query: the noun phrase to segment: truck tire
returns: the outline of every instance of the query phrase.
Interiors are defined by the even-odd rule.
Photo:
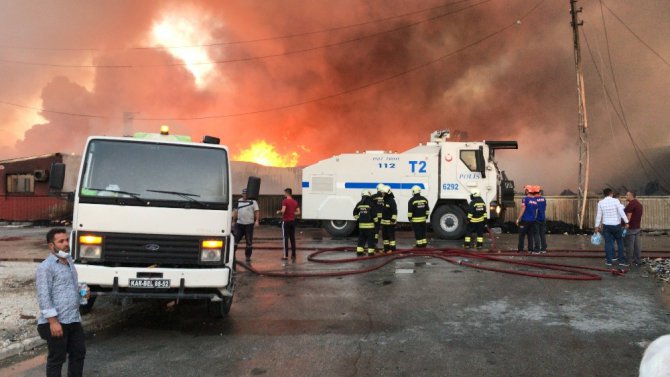
[[[325,220],[321,223],[323,227],[330,235],[340,237],[345,237],[351,235],[354,231],[356,227],[356,222],[352,221],[342,220]]]
[[[90,296],[88,300],[86,305],[80,305],[79,310],[80,308],[80,314],[82,315],[86,315],[90,313],[95,302],[97,298],[97,296]]]
[[[222,301],[208,301],[208,312],[211,317],[216,318],[223,318],[227,316],[229,312],[232,305],[233,297],[223,297]]]
[[[452,240],[459,239],[464,235],[466,229],[465,218],[465,213],[461,208],[456,205],[442,205],[436,209],[432,215],[431,222],[431,226],[433,230],[439,238]]]

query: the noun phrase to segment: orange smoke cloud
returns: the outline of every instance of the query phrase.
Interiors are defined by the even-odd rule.
[[[572,36],[565,2],[545,2],[520,24],[514,23],[538,1],[473,2],[428,0],[343,0],[336,2],[297,0],[273,1],[202,1],[167,2],[62,2],[42,4],[38,13],[31,2],[0,2],[0,20],[6,32],[0,33],[0,101],[51,109],[62,113],[34,111],[0,104],[0,159],[54,152],[80,153],[89,135],[116,136],[137,131],[155,132],[161,123],[170,124],[174,133],[191,135],[195,140],[206,134],[219,137],[233,151],[251,148],[262,139],[275,153],[267,164],[307,165],[336,154],[370,149],[402,151],[427,140],[432,130],[450,128],[467,134],[470,140],[519,140],[520,150],[500,152],[501,168],[518,182],[536,182],[554,193],[577,186],[577,106]],[[644,149],[670,142],[667,131],[667,69],[608,14],[609,38],[621,88],[627,89],[622,98],[634,137],[647,137]],[[583,50],[591,132],[593,185],[612,182],[612,173],[638,163],[629,143],[611,149],[612,141],[625,136],[606,104],[598,77]],[[610,5],[659,52],[668,51],[667,33],[648,31],[648,25],[666,25],[664,16],[670,13],[670,2],[648,2],[644,8],[618,1]],[[585,1],[582,16],[593,47],[604,45],[599,7]],[[50,67],[3,63],[2,59],[54,64]],[[511,23],[515,26],[480,43],[472,43]],[[619,181],[632,187],[642,178],[634,173]],[[5,46],[72,48],[76,50],[14,49]],[[58,68],[58,64],[106,66],[102,67]],[[128,112],[135,121],[123,121]]]

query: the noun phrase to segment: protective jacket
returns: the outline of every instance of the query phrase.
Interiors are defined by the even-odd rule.
[[[467,219],[472,223],[478,223],[486,221],[487,213],[486,208],[486,204],[483,199],[479,196],[474,196],[469,205]]]
[[[384,205],[382,209],[381,224],[384,225],[388,225],[395,224],[397,220],[397,205],[393,193],[390,192],[384,196],[383,201]]]
[[[374,204],[374,208],[376,212],[376,216],[379,222],[381,219],[384,206],[384,198],[383,193],[379,191],[376,193],[371,197]]]
[[[420,223],[423,222],[425,223],[429,215],[429,207],[428,200],[424,197],[419,194],[415,194],[408,202],[408,219],[412,222]]]
[[[353,217],[357,220],[360,229],[374,229],[374,223],[377,222],[377,212],[374,207],[374,203],[370,197],[364,197],[356,206],[353,211]]]

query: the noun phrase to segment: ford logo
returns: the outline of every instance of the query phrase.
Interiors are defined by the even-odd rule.
[[[153,251],[158,251],[160,248],[161,247],[157,244],[155,244],[151,243],[153,244],[148,244],[144,245],[144,247],[146,250]]]

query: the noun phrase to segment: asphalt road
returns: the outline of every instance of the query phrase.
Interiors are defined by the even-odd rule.
[[[179,304],[170,312],[156,305],[101,333],[89,334],[85,374],[99,376],[506,376],[635,376],[644,346],[653,339],[668,332],[670,321],[659,284],[640,270],[633,270],[625,277],[603,276],[603,280],[582,282],[531,278],[482,271],[423,257],[395,261],[381,269],[367,274],[333,278],[267,278],[240,271],[236,295],[229,317],[219,321],[208,318],[205,305],[194,303]],[[282,267],[278,250],[256,250],[253,264],[262,270],[291,271],[336,269],[345,267],[316,265],[307,261],[304,252],[296,263]],[[44,376],[44,349],[36,355],[20,358],[0,367],[0,375],[27,376]],[[299,244],[326,246],[351,245],[352,239],[332,240],[317,231],[303,230]],[[585,236],[555,237],[549,241],[564,248],[584,246]],[[273,236],[274,228],[258,235],[265,245],[278,245]],[[568,260],[562,262],[601,266],[602,260]],[[408,232],[400,232],[399,248],[412,244]],[[502,235],[499,245],[514,245],[514,235]],[[661,248],[670,245],[667,237],[655,245]],[[445,241],[435,242],[434,246],[457,246]]]

